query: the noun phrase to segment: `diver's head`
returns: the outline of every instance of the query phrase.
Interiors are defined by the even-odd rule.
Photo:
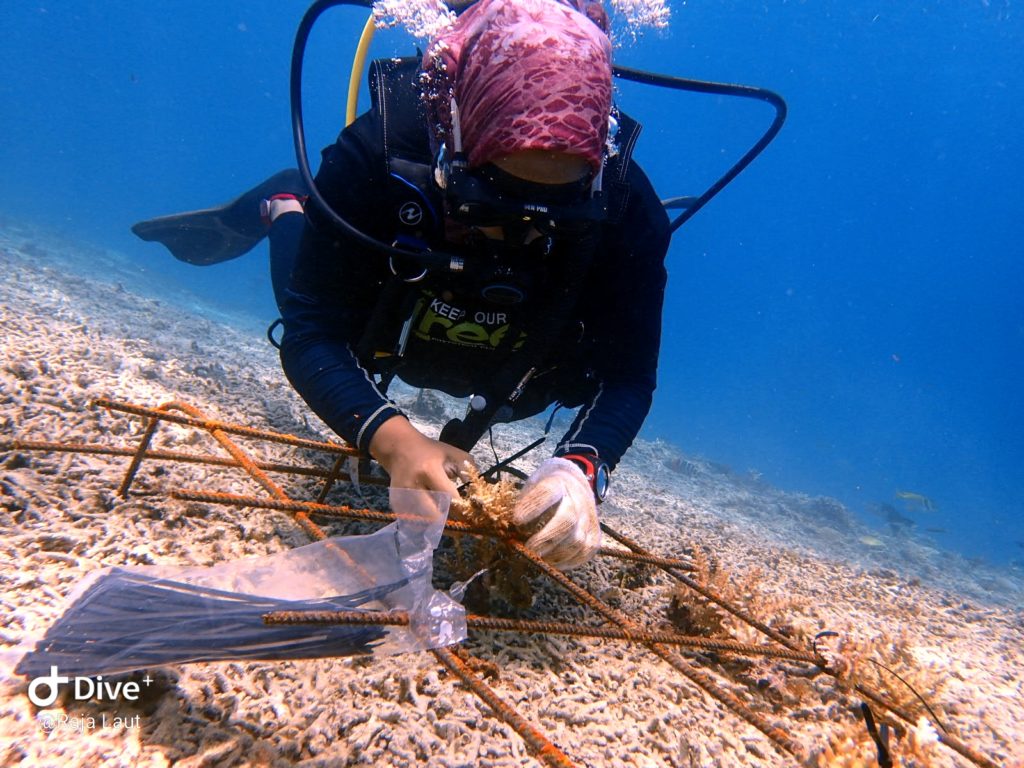
[[[425,56],[422,80],[432,135],[439,152],[437,179],[458,211],[496,213],[496,202],[535,204],[544,207],[563,201],[574,205],[584,201],[574,193],[585,186],[588,193],[598,179],[604,163],[612,95],[611,45],[601,25],[605,18],[599,4],[582,0],[480,0],[458,18],[452,27],[431,43]]]
[[[533,150],[574,155],[586,161],[596,174],[603,161],[612,96],[611,45],[606,33],[590,16],[580,12],[584,0],[479,0],[429,45],[424,59],[422,80],[431,130],[437,146],[444,142],[451,151],[463,151],[471,169],[516,153]]]

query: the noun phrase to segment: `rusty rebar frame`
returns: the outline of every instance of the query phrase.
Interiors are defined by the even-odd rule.
[[[291,501],[285,492],[250,458],[228,437],[228,433],[262,439],[303,448],[316,448],[323,445],[331,452],[345,456],[359,456],[358,452],[348,447],[330,443],[319,443],[278,433],[239,427],[206,418],[198,409],[183,403],[172,401],[154,409],[101,399],[94,402],[97,406],[144,416],[148,419],[145,431],[121,487],[126,494],[148,449],[160,420],[166,420],[207,430],[241,468],[277,502],[287,503]],[[545,764],[554,768],[571,768],[574,763],[539,730],[507,703],[448,648],[431,649],[436,658],[491,708],[499,718],[515,729],[529,747]],[[308,536],[317,541],[327,539],[326,533],[310,519],[305,509],[291,509],[292,517]],[[338,466],[337,462],[326,480],[325,488],[336,478]],[[187,419],[166,412],[172,409],[187,413]],[[396,519],[394,514],[380,513],[387,516],[390,521]]]
[[[92,403],[96,406],[146,418],[146,427],[136,450],[73,443],[21,440],[0,440],[0,450],[37,450],[133,457],[118,492],[126,497],[143,460],[152,459],[243,469],[270,497],[183,490],[172,491],[173,498],[240,507],[266,508],[288,512],[308,536],[319,541],[327,536],[309,515],[352,518],[387,523],[397,518],[393,513],[323,503],[333,484],[342,478],[343,463],[360,455],[353,447],[212,420],[190,405],[174,401],[152,408],[101,398]],[[728,653],[768,656],[810,664],[831,675],[820,656],[800,649],[793,641],[711,592],[683,572],[693,569],[687,561],[656,556],[631,539],[602,524],[602,531],[627,549],[601,547],[600,554],[655,566],[781,645],[782,649],[648,630],[581,587],[533,553],[520,540],[498,531],[451,521],[446,524],[445,532],[496,537],[581,602],[618,627],[592,627],[558,622],[528,621],[468,615],[467,626],[476,629],[602,638],[642,644],[742,720],[761,731],[781,753],[799,760],[804,756],[799,745],[717,684],[712,676],[671,651],[669,647],[684,647]],[[501,719],[516,730],[537,757],[548,766],[573,766],[569,758],[470,670],[469,666],[449,648],[432,650],[439,662],[479,696]],[[331,470],[252,460],[228,435],[250,438],[336,455]],[[161,420],[204,430],[226,451],[231,458],[149,449]],[[353,623],[385,625],[407,625],[409,616],[397,611],[381,612],[284,612],[265,616],[267,623]],[[322,478],[325,482],[316,502],[302,502],[292,499],[268,477],[267,472]],[[939,733],[939,741],[977,765],[996,768],[996,763],[947,733]],[[914,716],[864,685],[853,688],[868,700],[911,724]],[[383,484],[377,477],[359,476],[360,483]]]

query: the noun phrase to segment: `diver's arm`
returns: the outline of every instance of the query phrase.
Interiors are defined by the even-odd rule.
[[[400,415],[400,410],[379,391],[370,375],[359,363],[350,344],[324,333],[315,325],[309,326],[296,322],[293,315],[289,322],[281,348],[281,360],[284,371],[295,390],[318,416],[335,432],[348,442],[366,453],[377,429],[389,419]]]
[[[556,455],[571,453],[596,453],[613,468],[634,440],[649,412],[655,387],[660,343],[663,299],[667,276],[664,264],[670,238],[669,221],[657,196],[643,172],[634,163],[630,171],[631,202],[609,245],[614,256],[611,265],[600,265],[607,280],[607,291],[597,299],[601,304],[605,325],[600,329],[593,366],[598,376],[598,385],[592,399],[580,408],[576,418],[556,449]]]
[[[377,428],[401,412],[378,390],[370,373],[361,365],[354,351],[386,278],[386,263],[379,257],[331,226],[321,212],[311,205],[307,208],[307,221],[282,310],[285,332],[281,347],[282,366],[294,388],[320,418],[341,437],[366,452]],[[335,210],[370,233],[381,225],[383,186],[381,175],[383,166],[374,143],[375,127],[366,115],[343,132],[337,143],[326,149],[316,181],[318,188]]]
[[[324,334],[314,326],[306,329],[299,323],[297,331],[288,330],[285,339],[292,335],[292,342],[282,345],[281,355],[286,374],[296,390],[324,422],[348,442],[374,457],[387,472],[393,487],[424,489],[458,495],[457,487],[452,478],[458,477],[472,460],[468,453],[425,436],[410,423],[394,404],[385,398],[374,385],[370,376],[360,365],[349,345]]]
[[[354,351],[389,276],[384,256],[364,248],[330,226],[321,212],[311,208],[283,308],[285,331],[280,356],[286,374],[296,391],[328,426],[348,442],[374,457],[389,474],[392,487],[425,489],[458,495],[454,480],[471,460],[468,453],[422,435],[375,385],[372,375],[360,362]],[[323,161],[317,176],[317,186],[333,208],[367,233],[380,238],[384,229],[381,218],[389,208],[384,199],[385,180],[379,177],[384,161],[373,137],[379,136],[379,128],[369,114],[360,119],[323,153]]]

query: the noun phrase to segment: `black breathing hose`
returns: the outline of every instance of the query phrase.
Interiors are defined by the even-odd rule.
[[[310,33],[317,20],[329,8],[342,5],[353,5],[367,8],[372,6],[372,0],[316,0],[305,13],[298,27],[292,53],[290,79],[290,97],[292,129],[298,169],[309,191],[310,199],[319,210],[336,226],[359,243],[394,259],[415,261],[420,268],[431,270],[458,271],[461,267],[462,259],[436,251],[412,251],[396,248],[361,231],[337,213],[322,195],[317,187],[309,164],[304,129],[302,103],[302,75],[305,53]]]
[[[775,108],[775,116],[769,127],[755,144],[722,176],[703,193],[687,205],[684,211],[672,221],[670,231],[674,232],[694,215],[753,161],[775,137],[786,119],[787,107],[783,98],[772,91],[751,86],[696,80],[647,72],[616,65],[614,74],[623,79],[644,84],[691,92],[739,97],[765,101]]]

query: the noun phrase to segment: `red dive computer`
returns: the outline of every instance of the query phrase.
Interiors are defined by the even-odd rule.
[[[577,454],[565,454],[561,458],[571,461],[580,467],[592,489],[597,504],[603,502],[607,495],[610,481],[610,470],[608,464],[595,454],[585,453]]]

